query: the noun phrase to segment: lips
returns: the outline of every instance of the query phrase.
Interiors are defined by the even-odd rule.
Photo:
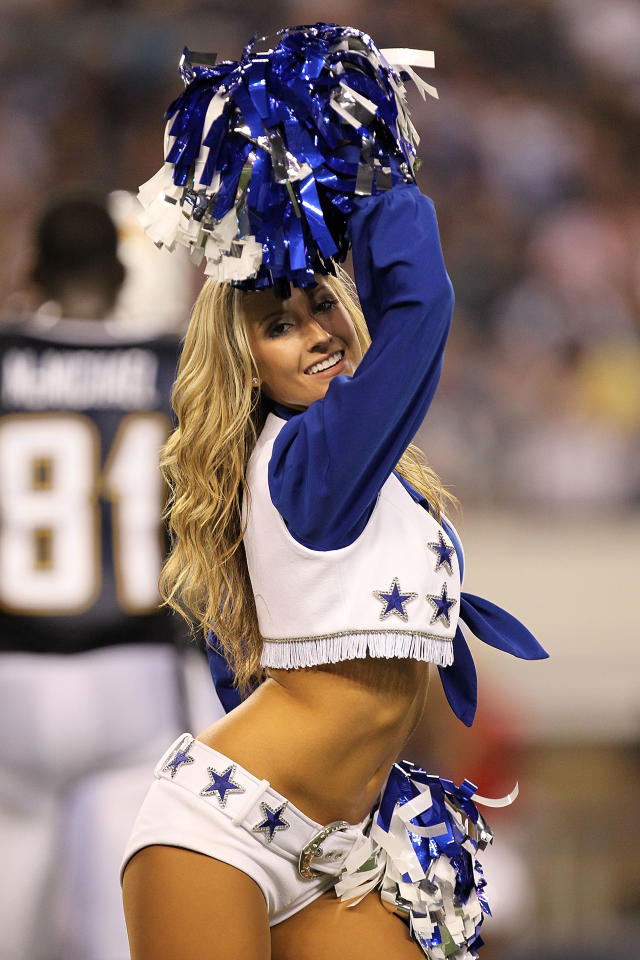
[[[307,375],[316,375],[331,369],[340,363],[344,356],[344,350],[338,350],[322,360],[317,361],[303,372]]]

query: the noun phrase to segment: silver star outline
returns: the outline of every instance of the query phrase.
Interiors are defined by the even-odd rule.
[[[193,738],[185,748],[180,745],[173,754],[171,758],[163,767],[163,771],[170,771],[172,780],[182,765],[194,763],[194,758],[188,754],[194,742]]]
[[[268,843],[270,844],[276,831],[289,829],[290,824],[280,816],[289,803],[286,800],[276,809],[271,808],[266,802],[262,801],[260,805],[262,809],[264,820],[252,828],[253,832],[261,832],[265,834]],[[269,813],[275,816],[274,820],[269,820]],[[280,819],[280,824],[276,821]]]
[[[406,623],[408,619],[408,614],[406,610],[406,604],[419,596],[416,592],[403,593],[400,587],[398,577],[394,578],[388,591],[378,590],[373,591],[374,597],[380,602],[386,605],[386,609],[381,610],[380,615],[381,620],[386,619],[393,613],[400,617]],[[388,597],[392,596],[397,590],[398,600],[402,608],[402,612],[393,606]]]
[[[442,531],[438,531],[439,542],[428,542],[427,547],[436,554],[436,560],[435,573],[444,566],[449,575],[453,575],[452,557],[455,552],[455,548],[446,541],[443,536]]]
[[[432,625],[441,620],[446,627],[450,627],[450,617],[449,612],[453,606],[457,604],[458,600],[448,598],[446,581],[444,581],[440,595],[427,595],[426,598],[434,607],[434,612],[429,623]]]
[[[211,782],[204,787],[200,792],[200,796],[210,797],[217,793],[217,798],[221,808],[225,808],[228,799],[227,795],[229,792],[233,793],[246,792],[245,788],[233,780],[236,773],[236,764],[231,764],[221,772],[212,767],[208,767],[208,772]],[[223,785],[216,785],[216,778],[223,781]]]

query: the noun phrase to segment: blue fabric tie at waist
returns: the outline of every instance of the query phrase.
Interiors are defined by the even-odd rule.
[[[462,592],[460,618],[477,638],[487,644],[521,659],[536,660],[548,658],[548,654],[531,633],[519,620],[500,607],[485,599],[469,593]],[[477,676],[473,657],[459,625],[453,640],[454,661],[451,666],[438,668],[445,695],[454,713],[467,726],[472,726],[477,706]],[[219,642],[210,630],[207,648],[210,667],[218,695],[227,713],[241,702],[241,698],[233,684],[233,676],[220,649]]]
[[[461,595],[460,618],[477,638],[487,644],[521,659],[536,660],[548,658],[548,654],[531,633],[520,621],[503,609],[485,599],[463,591]],[[474,661],[460,626],[458,626],[453,642],[454,661],[451,666],[438,668],[444,691],[451,708],[459,719],[468,726],[472,725],[477,705],[477,677]]]

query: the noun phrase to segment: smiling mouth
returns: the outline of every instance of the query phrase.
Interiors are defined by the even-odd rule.
[[[344,358],[344,351],[341,350],[334,353],[324,360],[316,363],[311,366],[304,371],[306,375],[314,375],[325,371],[337,365]]]

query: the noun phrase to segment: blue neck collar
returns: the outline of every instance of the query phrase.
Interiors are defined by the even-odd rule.
[[[300,410],[295,410],[273,400],[268,400],[268,406],[270,411],[280,418],[288,421],[295,416],[303,412]]]

